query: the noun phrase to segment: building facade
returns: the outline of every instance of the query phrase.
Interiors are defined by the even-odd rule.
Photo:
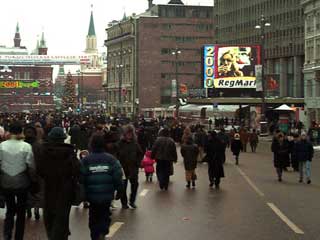
[[[271,26],[265,26],[264,52],[265,60],[263,63],[265,78],[265,95],[268,97],[278,97],[283,98],[287,97],[296,98],[302,98],[304,94],[303,65],[304,61],[304,30],[303,9],[299,0],[216,0],[214,10],[216,27],[214,37],[214,42],[220,44],[240,44],[247,45],[260,44],[262,35],[261,30],[254,28],[262,23],[260,21],[262,14]]]
[[[41,66],[27,65],[15,65],[13,61],[13,64],[0,66],[0,112],[15,111],[22,112],[20,111],[50,110],[54,109],[52,76],[53,68],[45,65]],[[28,55],[27,47],[21,46],[21,41],[19,25],[17,24],[14,40],[14,47],[6,47],[4,46],[0,47],[0,55]],[[34,53],[41,55],[47,55],[47,49],[48,51],[43,32],[42,37]]]
[[[82,63],[80,72],[73,78],[77,79],[77,85],[79,97],[80,105],[87,109],[94,109],[96,110],[101,108],[104,101],[104,93],[102,85],[103,84],[102,67],[101,57],[98,51],[97,44],[97,39],[94,22],[93,12],[91,11],[88,33],[86,37],[86,48],[84,52],[87,55],[91,57],[91,63],[86,65]]]
[[[182,86],[185,88],[200,88],[202,85],[201,54],[201,50],[204,44],[212,43],[213,32],[212,13],[212,6],[194,6],[184,5],[182,1],[181,0],[171,1],[166,5],[155,5],[149,0],[149,8],[145,13],[117,22],[113,22],[107,30],[108,38],[105,42],[108,49],[108,101],[109,108],[112,113],[142,113],[148,116],[159,115],[171,105],[175,105],[175,94],[176,90],[172,83],[178,75],[179,85],[178,90]],[[180,53],[177,59],[177,69],[176,66],[176,58],[172,53],[179,48]]]
[[[304,68],[305,90],[305,106],[307,113],[307,123],[306,121],[308,127],[315,123],[320,124],[320,105],[319,107],[320,99],[320,0],[302,0],[301,3],[304,9],[305,29],[305,59]]]

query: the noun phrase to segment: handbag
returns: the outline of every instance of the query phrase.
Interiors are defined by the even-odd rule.
[[[85,201],[85,192],[84,187],[77,178],[73,178],[72,180],[73,188],[73,196],[72,205],[75,206],[79,206],[81,203]]]
[[[80,183],[80,179],[77,173],[76,175],[76,172],[78,172],[80,164],[76,164],[76,161],[80,161],[74,156],[75,155],[71,156],[71,162],[73,175],[72,178],[72,190],[73,188],[72,205],[75,206],[79,206],[84,200],[85,202],[85,190],[83,184]]]

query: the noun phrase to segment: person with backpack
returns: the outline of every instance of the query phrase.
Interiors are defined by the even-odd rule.
[[[115,191],[120,192],[122,189],[122,171],[120,163],[114,156],[105,152],[105,141],[104,136],[98,135],[94,135],[91,142],[92,151],[89,155],[81,160],[81,181],[84,185],[86,200],[90,203],[89,208],[89,226],[92,240],[100,240],[105,239],[105,235],[109,234],[109,228],[111,220],[110,218],[111,214],[110,209],[111,203],[114,198]]]

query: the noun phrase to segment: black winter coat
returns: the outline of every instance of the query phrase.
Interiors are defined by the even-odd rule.
[[[138,176],[139,170],[143,156],[143,153],[138,143],[134,141],[129,142],[125,141],[127,140],[121,139],[118,145],[119,147],[119,160],[124,171],[125,175],[127,179],[132,178],[137,178]]]
[[[69,144],[61,143],[44,143],[41,152],[41,156],[38,165],[37,169],[39,174],[43,179],[45,184],[45,206],[52,209],[59,209],[71,204],[74,196],[74,183],[73,178],[80,178],[80,163],[76,156],[76,154],[73,146]]]
[[[231,150],[233,153],[233,155],[239,155],[240,151],[243,149],[242,144],[240,140],[234,140],[236,139],[232,140],[231,146]]]
[[[199,152],[199,150],[197,146],[193,144],[185,144],[181,146],[181,154],[183,157],[183,159],[185,170],[189,171],[194,170],[197,166],[197,160]]]
[[[207,150],[207,156],[209,168],[210,169],[212,170],[212,176],[216,178],[220,178],[225,177],[223,165],[223,162],[225,150],[225,146],[217,137],[210,140],[209,139]]]
[[[156,159],[158,161],[166,161],[177,162],[177,155],[176,146],[174,142],[171,138],[167,137],[158,137],[156,141],[153,146],[152,150],[152,154],[151,158],[154,159]]]
[[[271,149],[274,154],[274,167],[277,168],[283,168],[288,166],[289,164],[290,159],[289,155],[290,149],[289,142],[285,140],[281,145],[278,140],[274,140],[272,143]]]
[[[313,156],[314,152],[313,146],[310,142],[305,140],[301,140],[294,145],[293,150],[294,155],[297,161],[302,162],[308,161],[312,161]]]

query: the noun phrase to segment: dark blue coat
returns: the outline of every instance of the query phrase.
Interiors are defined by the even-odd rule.
[[[303,140],[301,140],[295,144],[293,149],[293,153],[297,161],[302,162],[308,161],[312,161],[313,156],[314,152],[313,146],[312,145],[309,141]]]
[[[103,152],[97,153],[92,153],[88,156],[82,160],[81,173],[81,181],[84,185],[86,196],[86,200],[93,203],[104,203],[113,200],[115,191],[121,191],[122,183],[122,171],[121,167],[120,162],[111,155],[107,153]]]

